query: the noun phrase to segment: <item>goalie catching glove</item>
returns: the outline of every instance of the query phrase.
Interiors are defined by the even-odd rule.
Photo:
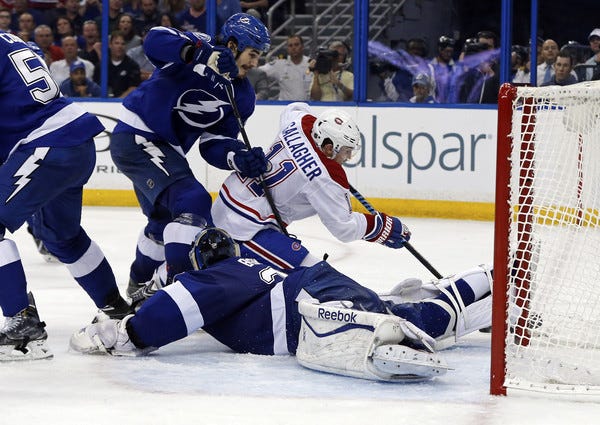
[[[218,74],[228,79],[235,78],[238,74],[238,68],[235,59],[231,50],[224,46],[212,46],[204,40],[198,40],[194,46],[186,46],[182,52],[182,57],[186,63],[202,64],[206,65],[212,69]]]
[[[265,173],[268,169],[269,163],[264,154],[263,149],[259,147],[255,147],[248,150],[244,149],[236,152],[229,152],[227,158],[227,162],[230,168],[240,173],[244,177],[255,178]]]
[[[397,217],[393,217],[383,213],[378,213],[375,215],[364,215],[367,219],[367,232],[363,238],[364,240],[381,244],[396,249],[402,248],[406,242],[410,241],[411,232]]]

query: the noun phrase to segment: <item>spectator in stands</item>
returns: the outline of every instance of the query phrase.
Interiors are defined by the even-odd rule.
[[[64,0],[64,8],[62,12],[64,17],[68,18],[72,26],[73,33],[80,36],[82,33],[83,24],[84,20],[82,12],[85,10],[85,7],[81,8],[79,0]]]
[[[86,0],[84,5],[80,7],[79,11],[82,16],[83,23],[84,21],[97,19],[96,18],[101,15],[101,11],[102,3],[100,0]]]
[[[86,76],[86,67],[82,61],[75,61],[70,66],[70,70],[69,77],[60,84],[60,89],[63,95],[69,97],[101,97],[101,91],[100,87]]]
[[[123,35],[118,31],[114,31],[109,38],[109,49],[108,78],[109,96],[123,98],[137,87],[141,83],[140,69],[137,63],[125,54],[125,41]],[[99,84],[100,82],[100,72],[101,66],[96,66],[94,74],[94,81]]]
[[[480,43],[487,45],[487,49],[489,50],[494,49],[497,47],[497,37],[495,33],[491,31],[484,30],[477,33],[477,41]]]
[[[160,14],[159,19],[159,24],[160,26],[176,28],[176,29],[180,29],[178,22],[174,16],[174,15],[169,12],[164,12]]]
[[[524,79],[529,72],[528,63],[529,65],[529,57],[527,49],[523,46],[517,45],[513,45],[511,48],[511,76],[510,80],[514,83],[529,83]]]
[[[248,80],[254,89],[255,90],[256,100],[273,100],[277,99],[277,95],[275,93],[271,98],[271,82],[268,77],[265,71],[260,68],[255,68],[248,69],[246,76]]]
[[[310,67],[313,73],[313,78],[310,90],[310,99],[322,101],[348,101],[353,98],[354,88],[354,75],[345,68],[349,68],[349,49],[347,45],[340,41],[335,41],[329,45],[329,51],[337,53],[335,57],[331,57],[331,66],[329,71],[324,73],[319,71],[315,66],[316,62],[314,59],[310,61]]]
[[[0,31],[4,31],[9,33],[13,33],[13,32],[10,27],[11,18],[11,14],[9,10],[5,8],[1,8],[3,9],[0,9]]]
[[[116,30],[119,16],[123,13],[123,0],[109,0],[108,21],[108,33],[111,34]],[[102,16],[100,15],[94,19],[96,22],[100,31],[102,31]]]
[[[30,12],[25,12],[20,15],[18,19],[18,28],[16,33],[19,37],[25,41],[33,41],[36,24],[34,16]]]
[[[206,33],[206,17],[205,0],[189,0],[190,6],[186,9],[178,14],[176,18],[182,30],[185,31],[199,32]]]
[[[587,67],[585,75],[587,80],[591,80],[595,70],[594,68],[600,68],[600,28],[596,28],[588,35],[588,40],[592,56],[587,59],[584,64],[589,67]]]
[[[491,62],[492,58],[489,53],[489,45],[485,43],[480,43],[477,38],[466,39],[462,53],[464,58],[455,65],[455,71],[452,77],[450,97],[451,103],[481,103],[485,80],[495,75]]]
[[[436,103],[432,93],[433,88],[429,77],[426,74],[422,73],[417,75],[413,78],[412,85],[414,95],[409,100],[409,102],[414,103]]]
[[[160,24],[160,15],[158,9],[157,0],[141,0],[140,6],[141,8],[141,12],[135,19],[134,23],[138,34],[142,34],[145,29],[150,28],[156,26]]]
[[[548,39],[543,42],[542,48],[542,53],[541,53],[543,62],[537,66],[537,85],[540,86],[547,82],[551,80],[551,79],[554,74],[554,70],[553,65],[557,57],[559,52],[558,45],[553,39]]]
[[[451,77],[454,71],[455,63],[453,58],[455,50],[455,41],[453,38],[446,36],[442,36],[438,39],[437,48],[437,54],[430,62],[432,69],[433,80],[435,84],[435,97],[439,103],[448,103],[450,84]]]
[[[412,81],[413,77],[411,72],[404,69],[397,68],[392,65],[389,65],[384,68],[380,74],[381,81],[380,86],[385,94],[385,100],[395,102],[408,102],[414,93],[412,89]]]
[[[123,0],[123,7],[122,12],[131,15],[132,17],[136,17],[140,15],[142,13],[141,10],[141,1],[139,0]]]
[[[52,76],[56,82],[59,85],[70,76],[71,65],[76,62],[83,64],[85,68],[85,76],[88,78],[92,78],[94,73],[94,65],[89,61],[78,57],[78,49],[75,37],[71,36],[66,36],[63,40],[62,47],[64,55],[64,59],[52,62],[49,68]]]
[[[29,6],[30,8],[42,11],[42,12],[46,10],[55,10],[59,4],[59,0],[29,0]]]
[[[178,14],[186,9],[186,0],[159,0],[158,8],[160,11],[170,13],[171,15],[176,17]]]
[[[55,27],[54,40],[54,44],[62,48],[62,38],[69,36],[74,37],[79,48],[85,47],[85,39],[81,36],[76,35],[72,24],[70,20],[65,16],[61,16],[56,19],[54,26]]]
[[[117,30],[120,31],[124,38],[125,42],[125,46],[126,52],[133,48],[142,45],[142,39],[136,32],[134,25],[134,19],[132,15],[128,13],[124,13],[118,18],[117,25]]]
[[[417,57],[426,58],[427,56],[427,46],[424,39],[420,38],[410,38],[407,43],[407,52],[413,56]]]
[[[37,25],[44,24],[46,23],[42,13],[38,10],[30,8],[28,0],[14,0],[11,21],[11,28],[13,32],[18,34],[21,31],[28,31],[30,39],[33,37],[33,31]],[[26,13],[32,17],[28,22],[28,28],[21,30],[21,16]]]
[[[565,51],[558,52],[558,54],[554,63],[553,62],[554,73],[550,80],[540,85],[545,86],[557,85],[562,86],[574,84],[578,82],[576,77],[570,74],[573,68],[573,58],[569,53]]]
[[[64,54],[61,48],[53,44],[53,34],[51,28],[47,25],[40,25],[35,28],[34,33],[34,40],[44,54],[44,59],[49,67],[52,62],[64,59]]]
[[[140,68],[141,81],[145,81],[151,76],[154,71],[155,67],[149,60],[145,54],[143,47],[143,41],[142,44],[127,51],[127,55],[131,58],[137,63]],[[142,40],[144,40],[147,34],[151,27],[147,27],[142,30]]]
[[[287,40],[287,58],[283,59],[275,59],[260,67],[259,69],[265,72],[268,78],[275,80],[278,84],[279,90],[278,100],[305,101],[309,99],[309,92],[312,80],[312,75],[309,71],[309,60],[308,56],[304,55],[304,43],[301,36],[295,34],[289,36]]]
[[[97,68],[99,64],[101,55],[101,46],[99,28],[97,22],[93,20],[84,21],[83,28],[83,37],[85,41],[85,46],[79,54],[80,58],[88,60]]]
[[[478,103],[483,104],[497,104],[498,100],[498,94],[500,86],[498,63],[495,58],[494,60],[486,61],[482,64],[482,70],[483,78],[482,91]]]

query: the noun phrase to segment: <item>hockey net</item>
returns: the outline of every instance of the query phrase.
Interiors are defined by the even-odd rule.
[[[494,296],[492,342],[491,394],[505,394],[514,390],[527,390],[551,393],[600,395],[600,85],[594,81],[569,86],[527,87],[502,86],[499,97],[494,270]]]

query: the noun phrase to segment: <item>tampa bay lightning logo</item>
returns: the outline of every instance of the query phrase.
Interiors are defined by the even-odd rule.
[[[210,127],[222,119],[225,114],[224,107],[230,104],[219,99],[212,94],[202,89],[192,89],[184,92],[177,100],[177,104],[174,108],[178,113],[181,119],[189,125],[194,127],[205,128]]]

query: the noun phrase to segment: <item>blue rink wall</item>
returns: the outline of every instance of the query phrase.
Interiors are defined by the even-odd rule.
[[[471,107],[462,105],[455,107],[405,107],[387,104],[349,105],[335,105],[355,117],[362,133],[362,149],[346,166],[349,182],[377,208],[394,215],[485,220],[493,220],[494,210],[497,111],[495,107]],[[79,102],[82,106],[99,117],[106,128],[105,132],[96,137],[97,165],[84,191],[84,205],[133,206],[137,204],[130,181],[116,169],[109,152],[109,137],[122,107],[120,101]],[[257,104],[255,113],[246,124],[246,130],[252,145],[267,148],[277,136],[279,115],[285,104]],[[207,166],[194,147],[188,155],[195,176],[214,196],[228,172]],[[313,105],[317,113],[329,106]],[[362,208],[357,201],[354,206],[358,211]]]

